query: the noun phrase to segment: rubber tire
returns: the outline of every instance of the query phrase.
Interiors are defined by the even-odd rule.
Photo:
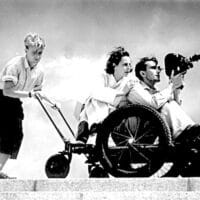
[[[45,167],[45,172],[48,178],[66,178],[69,172],[70,168],[70,160],[71,160],[67,155],[59,154],[54,154],[56,155],[52,155],[47,161]]]
[[[107,172],[100,166],[96,165],[98,166],[91,166],[91,169],[89,169],[89,178],[109,178],[109,176]]]
[[[112,176],[117,177],[148,177],[155,173],[163,164],[167,155],[170,146],[172,142],[171,139],[171,135],[169,129],[167,125],[161,116],[159,112],[148,106],[140,105],[132,105],[120,108],[111,113],[102,123],[100,127],[97,135],[97,139],[96,143],[99,151],[100,157],[100,161],[102,165]],[[150,164],[145,165],[138,169],[133,169],[128,167],[126,168],[120,168],[118,164],[114,163],[116,162],[112,160],[112,155],[109,151],[108,142],[111,132],[125,119],[129,117],[136,117],[139,121],[144,120],[151,119],[148,123],[156,125],[156,131],[158,139],[159,137],[159,142],[157,150],[151,159]]]

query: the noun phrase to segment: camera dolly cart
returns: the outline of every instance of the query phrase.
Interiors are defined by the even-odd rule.
[[[73,154],[84,154],[87,159],[86,163],[88,164],[89,177],[109,177],[109,175],[116,177],[149,177],[153,175],[162,167],[165,162],[169,162],[174,163],[170,171],[165,176],[177,176],[181,174],[183,176],[191,176],[191,170],[188,171],[188,166],[191,167],[191,162],[195,161],[198,157],[198,145],[196,149],[193,143],[189,142],[184,137],[184,133],[182,137],[183,145],[173,143],[169,129],[159,112],[150,107],[142,105],[130,105],[115,110],[101,123],[97,127],[95,131],[96,137],[95,144],[86,144],[72,143],[67,139],[63,135],[53,120],[41,99],[37,95],[37,99],[45,112],[57,131],[64,143],[65,149],[62,151],[51,156],[47,161],[45,167],[45,171],[48,178],[64,178],[68,175]],[[75,135],[60,109],[54,105],[53,105],[60,115],[66,124],[72,135],[75,137]],[[184,160],[179,158],[184,156]],[[196,177],[196,172],[192,174]],[[193,172],[196,171],[192,169]]]

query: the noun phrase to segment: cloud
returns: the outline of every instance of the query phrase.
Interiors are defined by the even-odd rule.
[[[44,64],[44,69],[46,72],[46,78],[44,90],[48,95],[52,97],[62,101],[72,100],[77,100],[86,96],[89,94],[95,76],[103,70],[105,65],[105,56],[103,56],[98,59],[92,59],[81,57],[76,57],[68,58],[64,56],[60,56],[57,58],[49,61]]]

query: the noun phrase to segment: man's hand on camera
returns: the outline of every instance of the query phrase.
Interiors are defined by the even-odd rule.
[[[172,86],[173,90],[180,89],[182,89],[184,86],[184,74],[180,73],[176,75],[174,75],[174,71],[172,71],[171,78],[170,79],[170,83],[172,83]]]

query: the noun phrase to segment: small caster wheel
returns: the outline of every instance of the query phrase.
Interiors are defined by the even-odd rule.
[[[108,173],[104,170],[104,168],[98,165],[91,165],[93,166],[89,166],[89,177],[92,178],[109,178],[109,177]]]
[[[70,163],[71,159],[69,155],[67,153],[66,155],[62,154],[54,154],[56,155],[52,155],[47,161],[45,167],[45,171],[48,178],[63,178],[67,177],[68,174],[70,169]]]

